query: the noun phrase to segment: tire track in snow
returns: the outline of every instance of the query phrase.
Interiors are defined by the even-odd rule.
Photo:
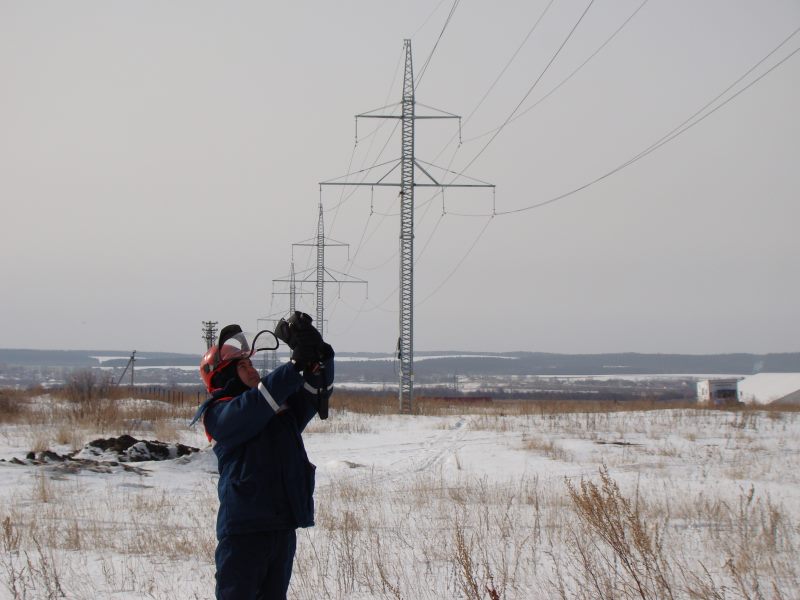
[[[417,440],[406,440],[395,443],[384,443],[367,448],[354,449],[346,455],[357,459],[358,453],[373,452],[380,450],[380,454],[400,455],[384,464],[359,464],[365,468],[360,475],[368,478],[371,483],[386,484],[406,479],[410,475],[423,473],[442,463],[446,458],[457,453],[465,444],[464,439],[470,432],[469,423],[473,417],[464,416],[449,425],[444,429],[436,431]],[[468,444],[494,441],[494,436],[482,436],[468,440]],[[332,462],[352,464],[351,461],[340,458]],[[329,484],[323,484],[318,487],[325,487]]]

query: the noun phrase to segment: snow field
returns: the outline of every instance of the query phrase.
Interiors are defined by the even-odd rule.
[[[797,550],[800,539],[800,415],[788,412],[683,409],[609,412],[510,414],[506,407],[440,416],[368,415],[332,409],[330,420],[313,422],[305,435],[309,456],[317,466],[317,526],[298,532],[298,549],[290,593],[292,599],[618,598],[799,598]],[[171,461],[136,463],[147,472],[70,472],[53,465],[35,467],[0,463],[0,598],[45,598],[184,599],[213,597],[216,464],[202,432],[186,429],[190,411],[180,420],[167,412],[161,424],[139,418],[140,430],[113,431],[155,440],[154,431],[172,432],[177,441],[203,448],[198,454]],[[58,425],[39,419],[0,425],[0,458],[23,457],[35,443],[58,451],[100,436],[89,427],[72,427],[71,442]],[[615,525],[628,546],[613,548]]]

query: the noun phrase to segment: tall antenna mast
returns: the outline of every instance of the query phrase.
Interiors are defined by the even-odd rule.
[[[356,121],[361,118],[401,119],[401,136],[400,183],[393,183],[385,180],[397,167],[397,163],[377,181],[352,183],[347,181],[328,180],[319,185],[358,186],[399,186],[401,207],[400,216],[399,313],[399,336],[397,348],[400,362],[399,387],[399,400],[401,413],[411,413],[413,408],[414,360],[413,322],[414,272],[414,188],[419,187],[435,187],[443,189],[449,187],[472,187],[495,188],[493,184],[472,180],[477,183],[463,184],[438,182],[415,158],[415,121],[419,119],[459,119],[459,129],[461,116],[434,109],[439,115],[417,115],[415,109],[416,103],[414,86],[411,41],[407,38],[404,42],[405,62],[401,115],[376,114],[372,111],[356,115]],[[430,182],[420,183],[415,182],[415,169],[419,169]]]

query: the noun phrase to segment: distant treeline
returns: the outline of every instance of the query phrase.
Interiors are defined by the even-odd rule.
[[[109,366],[125,366],[130,357],[131,352],[107,350],[41,350],[19,349],[0,349],[0,365],[38,367],[84,367]],[[137,366],[144,366],[148,364],[152,366],[178,366],[199,365],[200,355],[156,352],[137,353],[136,358]],[[94,357],[120,357],[101,361]]]
[[[585,375],[642,374],[749,374],[763,372],[800,372],[800,353],[764,354],[711,354],[707,355],[619,353],[609,354],[567,354],[516,352],[503,354],[451,352],[417,352],[417,357],[431,357],[414,363],[415,376],[427,379],[460,375]],[[95,357],[119,356],[112,360],[104,360],[101,365],[122,367],[128,362],[129,353],[118,351],[104,351],[0,349],[0,365],[42,367],[97,367],[102,363]],[[343,360],[336,363],[337,373],[351,381],[362,378],[366,381],[396,381],[400,363],[392,357],[374,361],[381,355],[369,354],[340,353],[339,357],[370,356],[373,360]],[[155,352],[137,352],[136,369],[144,369],[150,366],[197,366],[201,355]]]

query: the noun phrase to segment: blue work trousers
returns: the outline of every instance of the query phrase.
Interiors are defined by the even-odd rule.
[[[289,584],[296,547],[296,534],[293,530],[234,535],[219,540],[215,555],[216,565],[216,600],[285,600]]]

